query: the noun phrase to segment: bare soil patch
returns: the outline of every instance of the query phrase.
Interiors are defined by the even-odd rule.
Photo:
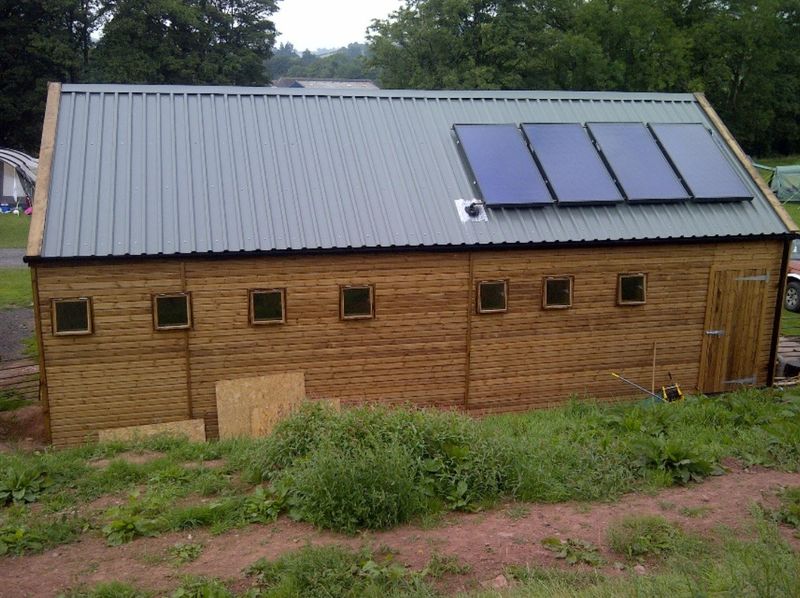
[[[0,360],[6,361],[24,358],[24,340],[34,334],[33,309],[25,307],[19,308],[0,309],[0,345]]]
[[[610,521],[631,514],[659,514],[681,526],[687,532],[708,536],[720,525],[743,530],[751,519],[750,506],[753,502],[772,503],[781,487],[800,484],[800,474],[758,469],[746,470],[729,461],[730,473],[690,487],[668,489],[653,495],[631,494],[614,503],[506,504],[485,513],[448,515],[433,530],[410,524],[388,531],[349,536],[317,530],[306,524],[293,522],[285,517],[270,525],[255,525],[214,537],[207,532],[167,534],[157,538],[144,538],[119,547],[108,547],[99,536],[87,536],[79,543],[60,547],[40,555],[0,559],[0,578],[5,596],[50,596],[71,587],[113,580],[125,581],[156,591],[165,591],[177,585],[180,574],[190,573],[232,580],[239,590],[249,584],[241,570],[263,556],[271,560],[306,544],[387,547],[396,553],[397,560],[414,569],[422,569],[434,554],[455,557],[459,563],[471,566],[465,575],[448,575],[439,582],[440,589],[451,592],[489,586],[512,564],[566,567],[541,545],[541,540],[550,536],[587,540],[597,545],[606,563],[601,569],[606,575],[620,575],[613,563],[624,560],[609,550],[605,535]],[[162,558],[175,542],[201,542],[205,547],[198,560],[178,568]],[[799,551],[800,543],[787,527],[784,536]]]
[[[26,406],[12,411],[0,412],[0,452],[10,452],[17,449],[32,450],[44,448],[47,444],[43,413],[40,404]]]

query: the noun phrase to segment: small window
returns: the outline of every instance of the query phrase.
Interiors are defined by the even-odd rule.
[[[572,295],[573,277],[549,277],[544,279],[543,292],[543,307],[546,309],[565,309],[571,307],[572,303]]]
[[[92,319],[91,300],[88,298],[76,298],[72,299],[52,299],[53,333],[56,335],[84,335],[92,333]]]
[[[187,329],[191,327],[191,314],[190,295],[187,293],[176,293],[172,294],[162,294],[153,296],[154,323],[157,330]]]
[[[631,274],[619,274],[618,279],[618,305],[640,305],[646,303],[646,274],[640,273],[633,273]]]
[[[507,311],[507,281],[503,280],[497,280],[493,281],[480,281],[478,284],[478,303],[477,307],[478,313],[498,313]]]
[[[340,287],[340,315],[341,319],[369,319],[374,317],[374,287],[370,285],[362,286],[346,286]]]
[[[252,290],[249,292],[250,298],[250,323],[254,325],[267,324],[277,324],[285,322],[285,289],[268,289],[266,290]]]

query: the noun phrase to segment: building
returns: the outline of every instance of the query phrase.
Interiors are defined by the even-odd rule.
[[[294,88],[315,89],[320,90],[325,89],[329,90],[334,89],[373,90],[379,89],[375,82],[369,79],[340,79],[312,78],[304,77],[300,78],[292,77],[280,77],[274,84],[275,87],[284,88]]]
[[[309,396],[457,408],[476,414],[551,405],[578,394],[613,400],[636,392],[609,376],[612,369],[645,385],[666,383],[669,372],[688,391],[718,392],[746,384],[771,384],[787,252],[796,228],[701,94],[460,91],[393,91],[51,84],[49,90],[33,219],[26,259],[32,272],[41,354],[42,392],[55,445],[70,445],[95,438],[100,429],[203,417],[209,437],[217,433],[215,381],[280,372],[303,371]]]

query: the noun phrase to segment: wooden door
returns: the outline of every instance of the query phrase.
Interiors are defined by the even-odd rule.
[[[731,390],[738,386],[756,384],[758,380],[758,361],[759,341],[768,276],[765,270],[748,269],[744,270],[720,270],[710,272],[708,298],[698,386],[702,392],[721,392]]]

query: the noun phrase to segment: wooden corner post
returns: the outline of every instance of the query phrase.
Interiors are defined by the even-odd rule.
[[[48,86],[47,103],[44,117],[36,186],[34,195],[33,210],[26,253],[27,256],[40,256],[41,254],[51,178],[54,149],[61,90],[61,84],[51,82]]]

